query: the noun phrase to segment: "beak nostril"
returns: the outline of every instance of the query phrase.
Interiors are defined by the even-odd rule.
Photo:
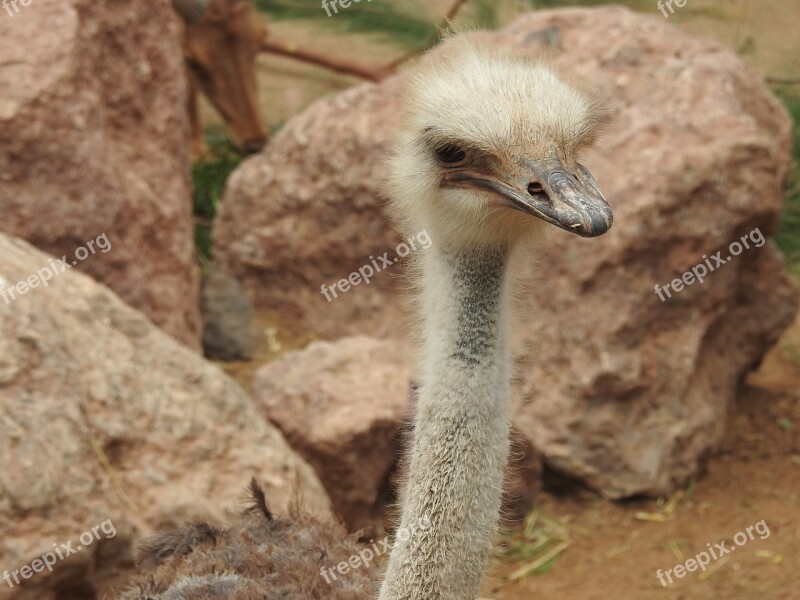
[[[544,193],[544,188],[540,183],[536,182],[530,182],[527,189],[529,194],[532,196],[537,196]]]

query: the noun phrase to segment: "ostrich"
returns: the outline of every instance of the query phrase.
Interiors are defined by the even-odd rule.
[[[434,243],[419,259],[419,311],[421,315],[422,369],[408,482],[403,494],[401,528],[411,529],[422,520],[430,521],[430,533],[399,540],[394,547],[379,597],[383,600],[474,600],[478,595],[498,517],[508,446],[509,355],[508,350],[509,260],[513,252],[542,245],[549,224],[587,238],[605,233],[612,224],[612,214],[589,171],[577,162],[578,151],[592,140],[600,121],[598,105],[585,94],[561,81],[551,70],[513,50],[487,47],[472,35],[450,39],[443,50],[416,72],[405,100],[406,117],[389,170],[388,192],[401,225],[409,231],[427,230]]]
[[[589,171],[577,162],[577,153],[591,141],[599,123],[599,108],[589,96],[559,79],[550,69],[514,50],[492,47],[475,34],[452,37],[421,64],[407,82],[404,119],[390,165],[387,188],[397,220],[406,231],[427,230],[434,242],[416,264],[422,344],[419,395],[406,487],[402,494],[400,528],[417,534],[397,537],[379,593],[379,600],[476,600],[498,520],[509,433],[507,409],[510,371],[508,345],[511,255],[542,246],[551,225],[587,238],[607,232],[613,216]],[[202,524],[158,539],[147,554],[151,566],[160,565],[150,588],[125,600],[187,598],[250,598],[230,590],[246,588],[253,598],[375,598],[365,567],[351,571],[338,582],[324,583],[319,570],[358,554],[351,543],[334,543],[335,534],[316,525],[304,537],[293,523],[276,526],[254,487],[254,512],[247,516],[260,522],[211,538]],[[284,588],[287,577],[294,577],[295,596]],[[217,588],[210,589],[212,573],[218,573]],[[278,558],[276,548],[291,554],[286,560]],[[234,548],[220,549],[223,536]]]

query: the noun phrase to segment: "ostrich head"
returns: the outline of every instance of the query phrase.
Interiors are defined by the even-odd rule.
[[[452,37],[416,71],[407,88],[405,102],[405,120],[389,170],[388,191],[400,220],[416,231],[426,228],[444,246],[506,246],[523,237],[539,237],[547,223],[587,238],[605,233],[612,224],[612,213],[590,172],[578,162],[579,151],[593,140],[602,116],[597,103],[582,91],[564,82],[549,68],[515,50],[490,46],[474,34]]]

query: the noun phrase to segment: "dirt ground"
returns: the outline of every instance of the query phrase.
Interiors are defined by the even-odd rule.
[[[522,600],[556,598],[563,600],[676,599],[747,599],[772,600],[800,598],[800,318],[744,387],[730,412],[728,432],[721,450],[709,459],[705,473],[673,499],[608,502],[585,490],[551,488],[537,497],[539,513],[557,523],[533,529],[534,534],[557,531],[547,546],[526,559],[513,558],[513,551],[538,550],[521,532],[504,538],[482,596],[488,600]],[[672,18],[680,28],[716,39],[734,49],[765,76],[798,78],[800,66],[800,0],[692,0]],[[269,57],[261,62],[263,110],[273,128],[318,97],[353,84],[352,80]],[[282,22],[272,28],[274,36],[345,57],[369,56],[378,63],[390,59],[399,52],[366,40],[343,45],[336,35]],[[735,547],[733,537],[764,520],[770,535],[756,538],[710,564],[705,572],[693,571],[665,586],[658,583],[657,570],[667,571],[724,540],[726,548]],[[539,559],[550,550],[556,558],[539,569],[546,572],[511,581],[511,574]],[[280,352],[275,343],[281,334],[264,325],[262,359]],[[247,390],[257,362],[230,369]],[[450,4],[449,0],[425,2],[432,16]],[[627,3],[659,16],[654,1]]]
[[[709,461],[705,472],[677,501],[672,511],[669,504],[647,499],[613,504],[586,492],[567,495],[541,493],[537,500],[543,514],[567,525],[569,544],[547,573],[529,577],[518,584],[507,581],[508,575],[525,565],[525,561],[498,560],[483,596],[496,600],[511,600],[557,598],[562,600],[661,599],[679,600],[734,599],[788,600],[800,598],[800,318],[742,390],[730,414],[728,431],[721,450]],[[763,539],[754,532],[754,538],[708,566],[706,573],[695,571],[663,587],[655,574],[670,569],[725,539],[727,548],[734,547],[733,536],[764,520],[770,534]],[[510,540],[520,541],[519,533]]]

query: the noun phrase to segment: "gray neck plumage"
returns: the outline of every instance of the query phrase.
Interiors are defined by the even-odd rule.
[[[477,596],[497,524],[508,445],[507,405],[509,392],[507,337],[508,287],[505,249],[450,253],[442,252],[433,245],[422,258],[424,339],[422,374],[407,488],[404,492],[401,525],[380,595],[380,600],[474,600]]]

